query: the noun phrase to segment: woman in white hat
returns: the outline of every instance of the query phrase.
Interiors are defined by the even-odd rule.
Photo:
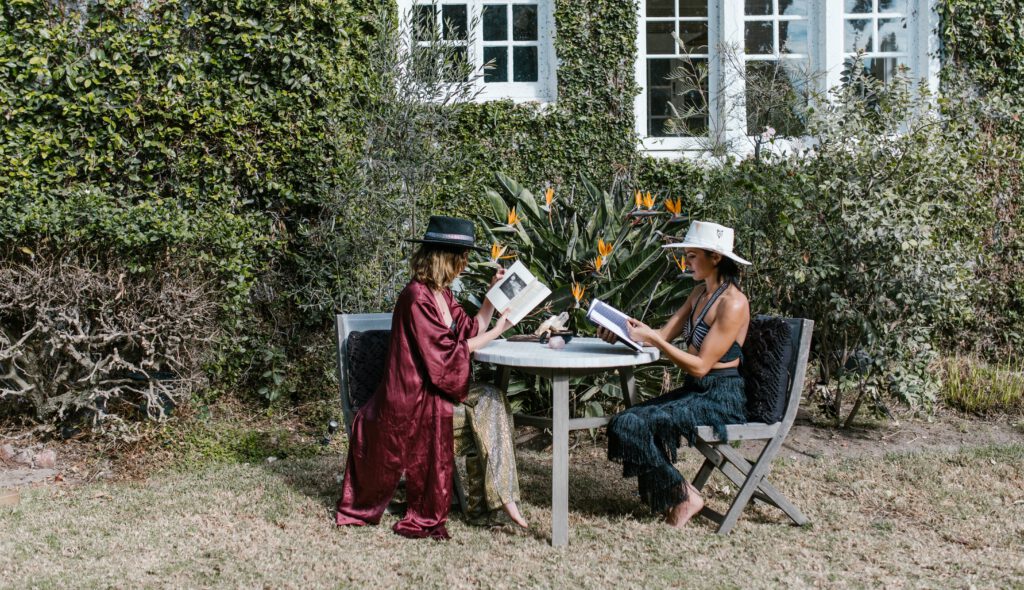
[[[638,477],[640,495],[653,511],[664,513],[668,524],[680,527],[701,510],[704,503],[698,492],[673,466],[682,437],[694,445],[696,428],[705,425],[714,427],[719,437],[726,438],[724,425],[745,422],[745,397],[742,378],[738,371],[750,319],[749,302],[738,286],[739,265],[751,264],[733,252],[733,229],[713,223],[693,221],[683,242],[664,246],[684,249],[686,261],[695,281],[704,282],[694,289],[682,306],[661,329],[654,329],[635,319],[630,320],[630,338],[660,349],[662,354],[688,373],[682,387],[629,409],[615,416],[609,425],[609,458],[623,463],[625,477]],[[614,335],[601,329],[598,335],[610,342],[616,341]]]

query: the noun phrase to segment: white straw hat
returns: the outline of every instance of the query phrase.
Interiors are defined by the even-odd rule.
[[[750,262],[740,257],[733,252],[734,242],[734,229],[714,223],[701,221],[692,221],[683,242],[665,245],[664,248],[694,248],[712,251],[729,258],[742,265],[750,265]]]

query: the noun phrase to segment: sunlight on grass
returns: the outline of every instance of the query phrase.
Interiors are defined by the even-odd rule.
[[[945,378],[942,391],[943,399],[949,404],[963,411],[982,415],[995,411],[1024,412],[1024,359],[1009,359],[997,365],[988,364],[976,358],[958,356],[945,361]]]
[[[603,448],[584,442],[573,450],[570,487],[570,547],[558,550],[549,546],[550,454],[523,449],[520,455],[523,507],[532,527],[526,532],[469,526],[453,513],[450,542],[409,541],[390,533],[397,516],[386,514],[378,527],[336,529],[331,519],[344,450],[339,443],[323,456],[290,458],[271,463],[216,463],[192,470],[169,470],[139,483],[62,486],[29,490],[20,506],[0,513],[0,580],[24,587],[396,587],[628,587],[921,586],[1011,586],[1024,584],[1021,547],[1024,538],[1024,446],[994,447],[959,452],[892,455],[882,458],[789,460],[773,471],[772,480],[810,516],[812,525],[804,528],[789,526],[779,511],[759,504],[745,512],[731,537],[719,537],[705,520],[684,531],[670,530],[649,514],[636,495],[635,482],[619,478],[621,467],[605,461]],[[706,500],[713,508],[724,509],[732,492],[725,480],[711,479]],[[680,467],[691,474],[699,463],[689,452]]]

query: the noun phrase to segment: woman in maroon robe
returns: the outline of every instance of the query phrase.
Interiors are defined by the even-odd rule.
[[[487,329],[495,310],[486,299],[478,314],[470,318],[453,297],[449,285],[466,266],[469,248],[473,248],[473,222],[433,215],[423,240],[412,260],[412,279],[400,294],[393,315],[386,370],[378,389],[354,418],[342,494],[337,504],[336,521],[337,525],[377,525],[404,472],[408,511],[392,530],[406,537],[449,539],[445,525],[451,502],[455,438],[453,432],[453,410],[470,396],[470,355],[501,335],[511,325],[503,315],[492,329]],[[497,424],[488,424],[481,430],[497,433],[505,449],[478,449],[474,458],[486,463],[475,471],[494,481],[484,482],[489,506],[497,501],[519,526],[527,526],[516,508],[518,486],[511,446],[511,422],[507,415],[507,404],[502,396],[488,407],[498,408],[498,414],[481,412],[475,419],[486,420],[486,415],[497,416]],[[475,415],[472,408],[460,408],[459,417]],[[504,273],[500,269],[492,282],[492,286]],[[479,388],[474,388],[473,402],[479,398]]]

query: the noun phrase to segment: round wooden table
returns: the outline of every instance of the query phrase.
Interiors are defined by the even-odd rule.
[[[565,546],[568,541],[568,435],[571,430],[588,429],[606,425],[609,417],[569,418],[569,378],[613,370],[619,373],[624,401],[628,407],[637,399],[633,367],[658,360],[660,353],[655,347],[645,347],[642,352],[636,352],[622,344],[609,344],[597,338],[573,338],[565,347],[557,350],[536,342],[516,342],[505,340],[496,340],[474,354],[475,360],[496,365],[499,370],[499,387],[507,388],[510,370],[514,368],[524,372],[549,378],[552,382],[552,418],[515,415],[516,425],[528,425],[550,428],[552,432],[552,546]]]

